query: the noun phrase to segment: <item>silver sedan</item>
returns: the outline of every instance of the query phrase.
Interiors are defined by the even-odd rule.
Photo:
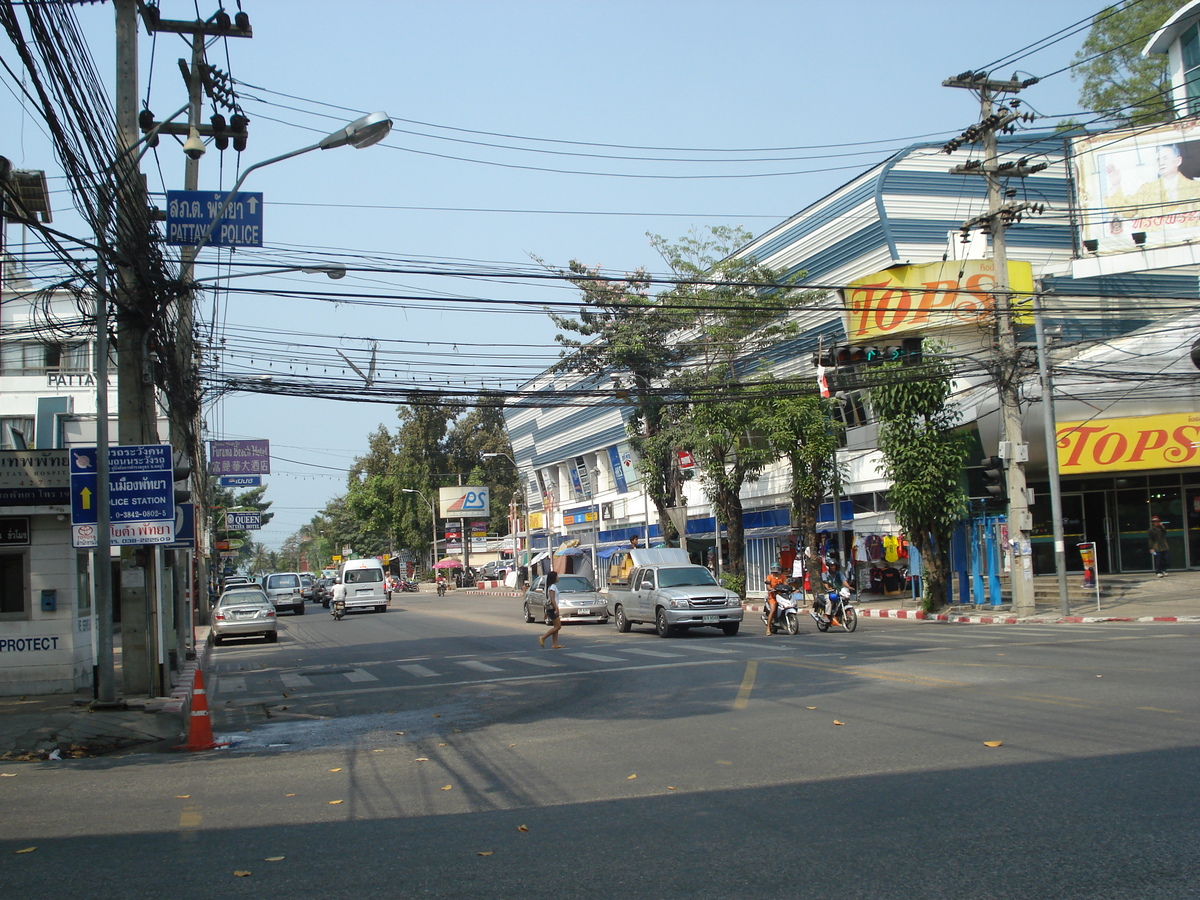
[[[594,621],[602,624],[608,622],[608,612],[605,599],[598,593],[590,580],[582,575],[560,575],[557,582],[559,609],[564,624],[571,621]],[[538,576],[525,594],[523,605],[524,618],[527,623],[539,621],[552,624],[544,612],[546,576]]]
[[[226,638],[260,636],[267,642],[276,642],[278,638],[278,623],[274,607],[262,589],[250,586],[239,586],[226,591],[220,597],[211,612],[211,630],[214,644],[221,645]]]

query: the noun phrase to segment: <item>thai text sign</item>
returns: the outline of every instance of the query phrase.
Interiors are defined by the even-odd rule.
[[[229,441],[210,441],[210,454],[209,473],[215,475],[270,474],[270,452],[268,440],[231,440]]]
[[[175,536],[175,515],[172,447],[168,444],[112,446],[108,451],[108,505],[112,544],[171,543]],[[70,450],[70,481],[73,545],[78,548],[95,546],[98,505],[97,451],[95,447],[77,447]]]
[[[1105,419],[1074,423],[1057,423],[1057,438],[1059,468],[1062,475],[1147,469],[1161,469],[1195,465],[1200,456],[1200,412],[1152,416]]]
[[[167,244],[186,246],[199,244],[207,231],[212,230],[206,242],[208,246],[242,247],[247,246],[261,247],[263,243],[263,194],[259,192],[239,192],[234,195],[220,220],[216,221],[222,210],[226,195],[220,192],[171,190],[167,192]]]
[[[846,329],[851,344],[913,332],[984,322],[994,315],[996,278],[993,260],[965,260],[896,267],[850,282],[844,292],[849,321]],[[1028,321],[1029,298],[1034,289],[1031,264],[1011,260],[1007,267],[1014,321]]]
[[[0,451],[0,506],[63,505],[70,501],[68,451],[62,450]]]

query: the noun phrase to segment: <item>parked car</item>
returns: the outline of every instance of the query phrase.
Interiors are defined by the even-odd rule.
[[[631,549],[629,553],[634,566],[627,581],[610,583],[606,595],[610,613],[615,617],[618,633],[629,632],[632,623],[653,624],[659,636],[664,638],[681,633],[692,627],[717,627],[727,636],[736,636],[745,613],[740,596],[722,587],[705,567],[692,564],[686,552],[679,548],[658,548],[653,549]]]
[[[219,598],[212,611],[211,620],[211,630],[214,644],[220,645],[229,637],[261,637],[268,642],[276,642],[278,638],[278,625],[276,611],[263,589],[250,585],[241,585],[225,591]]]
[[[263,586],[266,594],[278,612],[288,608],[297,615],[303,615],[305,610],[300,574],[295,572],[273,573],[266,576]]]
[[[559,612],[564,622],[585,620],[606,623],[609,617],[605,599],[598,593],[590,580],[582,575],[560,575],[557,583],[558,589]],[[544,613],[546,576],[537,577],[526,593],[522,604],[526,623],[541,621],[551,624]]]
[[[493,560],[486,563],[482,568],[479,576],[481,580],[491,580],[502,581],[509,570],[510,566],[507,561],[497,561]]]
[[[301,588],[301,595],[304,600],[309,600],[313,599],[313,591],[316,581],[315,576],[309,572],[300,572]]]

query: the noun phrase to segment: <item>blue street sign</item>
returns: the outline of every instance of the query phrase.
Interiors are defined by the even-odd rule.
[[[244,476],[220,476],[218,482],[219,486],[230,487],[256,487],[261,486],[262,480],[260,475],[246,475]]]
[[[110,520],[113,526],[125,523],[156,521],[174,522],[175,514],[172,457],[170,444],[109,447],[109,466]],[[70,468],[72,525],[95,525],[97,521],[95,493],[97,486],[96,461],[96,447],[76,448],[70,450]]]
[[[170,544],[166,545],[166,549],[195,549],[195,504],[189,502],[180,504],[176,507],[175,530],[175,540]]]
[[[196,245],[220,212],[226,195],[222,192],[202,191],[167,191],[167,244],[183,246]],[[230,247],[261,247],[263,243],[263,194],[259,192],[239,192],[234,195],[227,211],[213,228],[207,245]]]

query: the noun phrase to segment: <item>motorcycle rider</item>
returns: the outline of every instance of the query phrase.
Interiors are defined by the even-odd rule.
[[[769,637],[772,633],[772,625],[777,609],[778,599],[774,590],[781,585],[786,584],[787,580],[782,573],[782,567],[776,564],[771,567],[770,572],[766,579],[767,591],[766,600],[769,612],[767,620],[766,633]]]
[[[849,581],[841,570],[836,558],[828,556],[822,575],[822,579],[824,583],[824,598],[825,614],[835,624],[840,624],[834,616],[834,600],[830,598],[836,594],[841,596],[848,596],[849,590]],[[847,591],[847,595],[842,595],[842,590]]]

